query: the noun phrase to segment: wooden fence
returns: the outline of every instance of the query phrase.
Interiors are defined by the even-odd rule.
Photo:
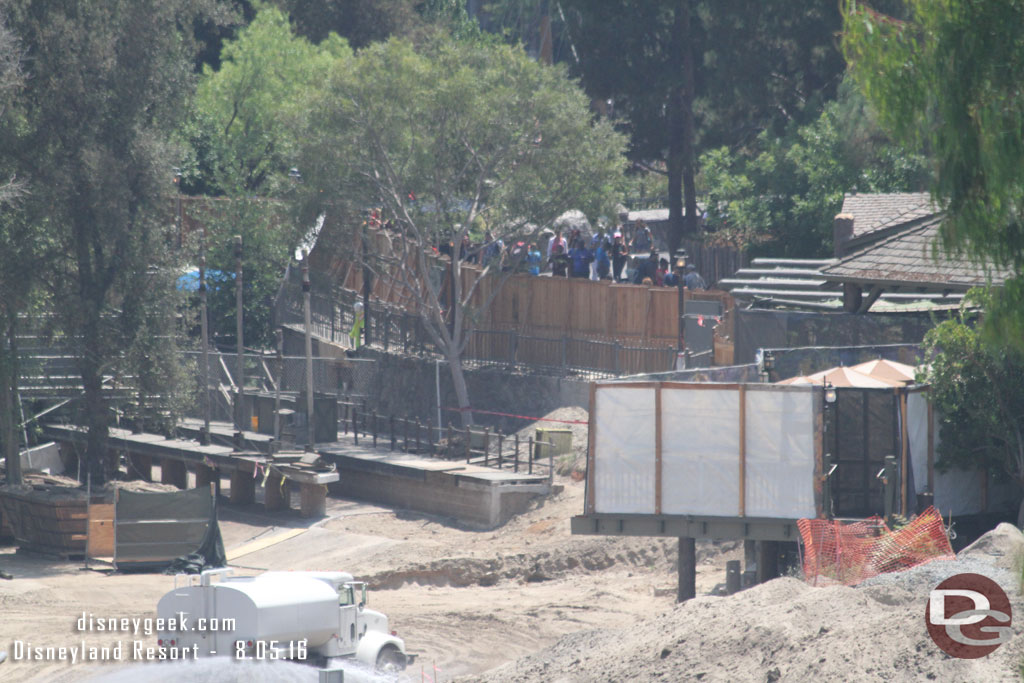
[[[579,368],[612,375],[671,370],[679,332],[680,289],[524,274],[510,275],[487,309],[482,310],[487,299],[501,280],[497,274],[489,275],[479,282],[469,305],[467,322],[474,330],[466,350],[466,359],[556,368]],[[414,314],[414,297],[406,280],[413,271],[411,265],[394,262],[386,268],[378,266],[370,288],[370,301],[387,309],[369,315],[372,331],[382,329],[385,346],[401,338],[402,345],[423,348],[432,345],[417,323],[404,317]],[[363,289],[364,268],[354,261],[335,263],[330,269],[348,300]],[[431,279],[448,307],[451,300],[451,266],[447,258],[431,256]],[[328,301],[323,312],[314,301],[314,317],[345,328],[348,312],[336,311],[334,301]],[[692,292],[683,290],[684,299],[720,300],[724,311],[733,309],[732,297],[722,291]],[[462,290],[467,291],[480,277],[483,268],[463,261],[459,266]],[[373,249],[387,251],[390,247],[379,234],[372,236]],[[380,325],[381,314],[393,319]]]

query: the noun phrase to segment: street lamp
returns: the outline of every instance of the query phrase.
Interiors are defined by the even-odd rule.
[[[828,436],[828,443],[823,456],[823,512],[826,518],[832,518],[834,514],[834,504],[832,498],[832,477],[838,465],[833,462],[833,452],[839,447],[836,439],[835,412],[837,396],[836,389],[828,380],[824,384],[824,413],[822,423],[823,435],[822,437],[824,442]]]
[[[178,234],[178,249],[182,247],[184,242],[183,235],[182,197],[181,190],[182,172],[180,167],[173,167],[174,176],[173,181],[176,188],[176,211]]]

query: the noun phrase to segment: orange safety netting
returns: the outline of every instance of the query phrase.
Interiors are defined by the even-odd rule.
[[[955,559],[940,513],[932,506],[903,527],[892,532],[878,516],[851,523],[821,519],[800,519],[798,525],[805,548],[804,565],[805,579],[813,585],[854,585],[881,573],[901,571],[938,558]]]

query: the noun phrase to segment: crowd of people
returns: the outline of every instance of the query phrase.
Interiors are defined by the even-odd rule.
[[[559,228],[549,238],[542,251],[536,242],[518,242],[507,246],[489,232],[485,233],[483,243],[474,245],[466,235],[459,251],[463,260],[485,266],[496,264],[503,270],[515,270],[537,276],[548,272],[553,277],[567,277],[672,287],[682,284],[689,289],[707,289],[707,285],[692,263],[683,267],[672,263],[657,250],[651,229],[642,220],[636,222],[630,239],[626,241],[621,227],[607,232],[599,229],[587,240],[580,229],[571,229],[566,236]],[[453,244],[439,246],[438,252],[452,256]]]

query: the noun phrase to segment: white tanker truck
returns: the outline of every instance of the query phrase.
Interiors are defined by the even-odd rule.
[[[199,577],[188,577],[188,584],[179,588],[176,577],[175,589],[163,596],[158,603],[158,647],[179,651],[185,656],[226,656],[238,659],[267,659],[322,660],[330,667],[332,659],[351,657],[377,670],[400,671],[415,657],[406,653],[404,641],[389,629],[387,616],[366,607],[366,585],[344,572],[269,572],[253,577],[224,577],[217,583],[212,582],[213,576],[228,573],[230,569],[204,571]]]

